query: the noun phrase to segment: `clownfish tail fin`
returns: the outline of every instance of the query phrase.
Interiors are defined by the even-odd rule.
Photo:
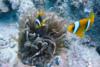
[[[89,15],[89,18],[91,25],[92,26],[94,22],[95,18],[95,14],[92,10]]]
[[[92,17],[92,19],[95,18],[95,14],[92,10],[89,15],[90,20]]]

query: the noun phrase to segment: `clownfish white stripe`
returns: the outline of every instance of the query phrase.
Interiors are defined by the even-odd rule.
[[[87,31],[89,29],[90,25],[90,20],[89,18],[86,29],[85,31]]]
[[[40,19],[36,19],[36,21],[34,21],[40,25],[41,24],[39,20]]]
[[[74,29],[73,33],[76,33],[80,25],[79,21],[77,21],[74,23],[75,27],[74,25]]]

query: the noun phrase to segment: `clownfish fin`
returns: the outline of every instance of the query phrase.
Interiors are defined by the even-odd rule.
[[[45,15],[44,11],[40,9],[37,13],[37,16],[44,16]]]
[[[81,33],[77,33],[76,35],[81,38],[85,37],[85,33],[83,32],[79,32]]]
[[[45,20],[44,18],[41,25],[44,26],[45,26],[46,22],[48,19],[49,18],[45,18]]]

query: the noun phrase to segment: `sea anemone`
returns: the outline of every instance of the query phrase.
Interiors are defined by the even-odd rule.
[[[45,27],[44,26],[41,30],[43,31],[41,32],[35,32],[38,30],[35,28],[34,21],[36,19],[36,15],[37,11],[35,13],[35,11],[30,15],[32,16],[26,15],[28,16],[23,16],[20,21],[19,32],[20,30],[19,35],[19,53],[18,55],[21,60],[24,64],[31,65],[31,66],[36,65],[34,66],[40,65],[44,67],[47,63],[49,63],[53,56],[54,58],[54,55],[59,54],[60,49],[63,47],[64,47],[64,45],[62,41],[63,37],[64,39],[63,34],[67,32],[63,29],[64,25],[64,21],[66,21],[60,17],[59,17],[53,13],[45,12],[43,13],[45,13],[45,17],[48,18],[46,22]]]

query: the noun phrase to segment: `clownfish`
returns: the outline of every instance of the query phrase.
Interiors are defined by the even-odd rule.
[[[89,15],[89,17],[81,19],[82,20],[76,21],[76,22],[69,25],[68,24],[67,30],[70,32],[75,34],[81,38],[83,38],[86,31],[90,30],[90,29],[92,26],[94,22],[95,15],[93,11],[91,11]]]
[[[40,10],[41,11],[37,12],[37,15],[35,21],[34,21],[36,29],[40,29],[41,27],[45,26],[47,19],[46,17],[45,19],[45,15],[44,11]]]

